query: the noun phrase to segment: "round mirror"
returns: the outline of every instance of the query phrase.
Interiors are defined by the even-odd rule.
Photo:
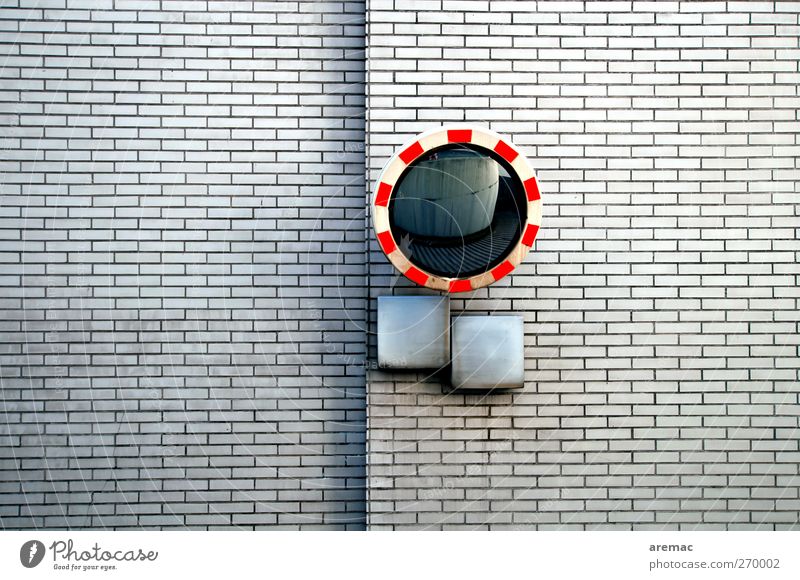
[[[421,285],[452,292],[468,291],[490,284],[509,273],[522,259],[532,245],[541,219],[541,205],[538,187],[533,172],[520,152],[493,132],[479,128],[441,128],[419,136],[415,142],[401,150],[386,166],[379,181],[373,206],[373,216],[380,245],[393,264],[411,280]]]
[[[390,229],[410,262],[425,271],[448,278],[467,278],[486,272],[500,263],[518,242],[526,219],[527,202],[522,184],[509,165],[487,150],[472,145],[452,144],[426,153],[410,164],[395,186],[395,193],[389,205]]]

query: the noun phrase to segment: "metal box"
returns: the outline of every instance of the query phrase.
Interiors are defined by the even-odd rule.
[[[451,381],[454,388],[461,389],[508,389],[524,387],[524,330],[522,317],[510,315],[494,315],[492,316],[461,316],[455,319],[452,326],[452,358]]]
[[[378,298],[378,365],[384,368],[442,368],[450,362],[450,317],[449,298],[437,296],[384,296]]]

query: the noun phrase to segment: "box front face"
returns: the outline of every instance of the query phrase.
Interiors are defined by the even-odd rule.
[[[524,387],[524,372],[523,319],[518,316],[462,316],[453,321],[452,354],[452,384],[454,388],[469,389],[504,389]]]
[[[450,359],[449,302],[448,297],[430,296],[386,296],[378,298],[378,365],[384,368],[440,368],[448,364]]]

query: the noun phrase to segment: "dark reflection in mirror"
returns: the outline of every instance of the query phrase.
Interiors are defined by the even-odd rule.
[[[526,217],[526,198],[523,184],[508,163],[491,151],[472,145],[449,145],[427,153],[412,163],[398,181],[389,208],[392,233],[400,249],[413,264],[430,273],[451,278],[466,278],[485,272],[502,262],[518,242]]]

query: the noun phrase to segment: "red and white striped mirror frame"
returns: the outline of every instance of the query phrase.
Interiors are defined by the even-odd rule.
[[[373,225],[380,246],[394,267],[410,280],[421,286],[452,293],[466,292],[487,286],[506,276],[520,264],[532,247],[541,223],[541,205],[540,192],[534,171],[525,157],[513,143],[485,127],[466,125],[452,125],[434,128],[419,135],[399,149],[384,167],[377,181],[372,202]],[[428,272],[413,264],[401,251],[390,230],[389,205],[396,184],[408,166],[425,153],[449,144],[469,144],[492,151],[504,159],[516,173],[525,188],[527,200],[527,216],[519,241],[500,264],[485,272],[466,278],[448,278]]]

